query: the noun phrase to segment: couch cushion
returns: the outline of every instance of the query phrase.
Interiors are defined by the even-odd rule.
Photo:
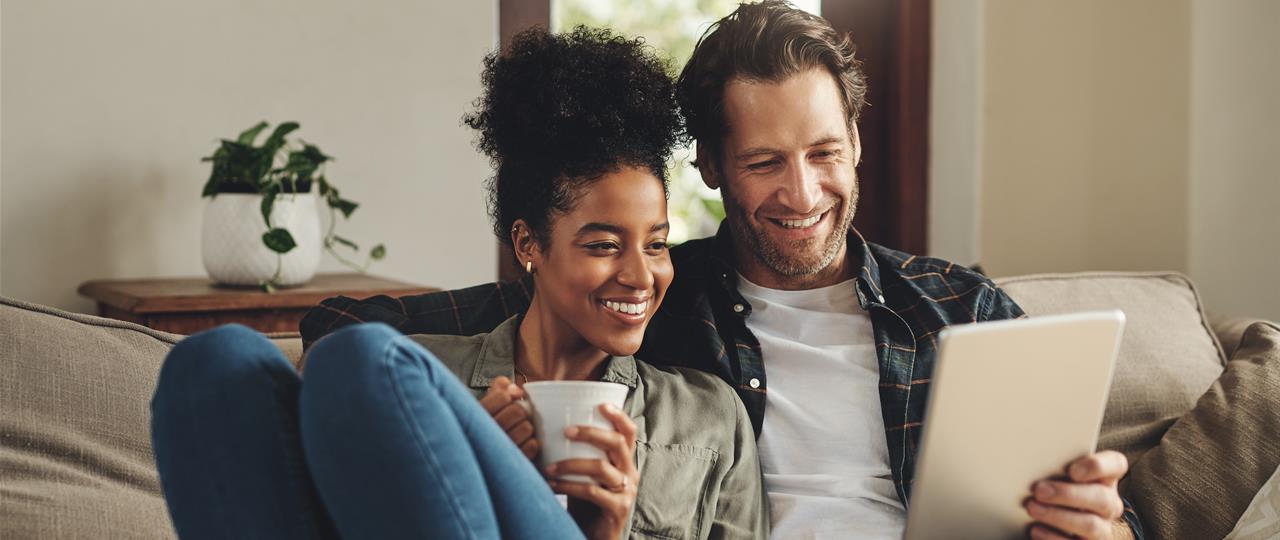
[[[159,485],[150,443],[149,403],[162,359],[180,336],[158,332],[130,323],[69,313],[0,297],[0,538],[173,537],[173,532]]]
[[[1121,484],[1122,491],[1129,495],[1152,538],[1221,538],[1232,529],[1260,490],[1280,465],[1280,393],[1280,327],[1266,322],[1250,326],[1223,374],[1197,402],[1192,410],[1173,424],[1159,444],[1132,465],[1130,474]],[[1257,525],[1258,519],[1247,520]]]
[[[1187,277],[1174,273],[1091,272],[1087,273],[1035,275],[994,280],[1031,316],[1089,310],[1118,308],[1125,312],[1127,321],[1098,447],[1123,451],[1132,463],[1157,443],[1171,424],[1194,406],[1196,401],[1222,372],[1225,358],[1205,319],[1197,293]]]

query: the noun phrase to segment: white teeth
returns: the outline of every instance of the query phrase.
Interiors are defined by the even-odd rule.
[[[624,303],[605,300],[603,304],[608,308],[615,311],[626,314],[640,314],[646,311],[648,302],[636,303]]]
[[[817,223],[821,218],[823,214],[819,214],[809,218],[801,220],[775,220],[785,228],[807,228]]]

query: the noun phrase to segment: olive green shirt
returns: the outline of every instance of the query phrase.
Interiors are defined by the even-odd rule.
[[[636,465],[640,473],[637,499],[622,538],[769,538],[767,500],[764,495],[753,429],[744,407],[732,389],[715,376],[691,369],[656,367],[629,357],[611,357],[602,380],[629,386],[624,409],[637,427]],[[520,316],[507,319],[490,333],[472,336],[414,335],[409,337],[431,351],[479,398],[487,392],[494,377],[503,376],[514,379],[515,346]]]

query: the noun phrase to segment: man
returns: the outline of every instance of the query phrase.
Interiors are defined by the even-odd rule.
[[[861,151],[856,122],[867,89],[850,43],[823,20],[776,0],[743,6],[711,27],[698,45],[678,81],[678,96],[691,138],[697,142],[697,165],[706,184],[721,191],[727,217],[716,237],[689,242],[671,250],[676,276],[637,356],[655,363],[678,363],[717,374],[737,390],[755,425],[776,537],[900,538],[904,528],[929,382],[936,357],[936,333],[947,325],[1024,316],[1016,304],[983,276],[947,262],[893,251],[864,241],[851,225],[859,195],[855,170]],[[484,333],[526,305],[527,292],[519,281],[404,299],[328,300],[302,323],[305,342],[350,321],[382,320],[408,333]],[[1035,483],[1026,503],[1034,538],[1128,538],[1141,535],[1137,520],[1115,490],[1128,465],[1120,453],[1102,452],[1065,465],[1068,477]]]

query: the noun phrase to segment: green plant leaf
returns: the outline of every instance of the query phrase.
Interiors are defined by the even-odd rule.
[[[263,198],[261,202],[260,209],[265,223],[268,228],[271,228],[270,216],[278,193],[280,189],[278,184],[273,184],[267,191],[263,193]]]
[[[333,159],[333,158],[324,154],[317,146],[310,144],[304,144],[304,148],[300,152],[317,165],[322,164]]]
[[[260,289],[265,293],[273,293],[276,291],[276,287],[274,283],[270,280],[262,280],[259,285]]]
[[[274,156],[277,151],[285,145],[285,137],[290,133],[298,129],[301,126],[296,122],[284,122],[277,126],[276,128],[264,143],[262,148],[267,151],[268,156]]]
[[[330,200],[330,205],[342,212],[345,218],[349,218],[359,205],[357,203],[347,200],[338,198],[335,196],[333,200]]]
[[[370,254],[370,258],[375,261],[381,260],[385,257],[386,253],[386,247],[382,244],[378,244],[371,250]]]
[[[212,174],[203,187],[201,197],[213,197],[218,193],[217,188],[216,175]]]
[[[272,228],[262,235],[263,242],[268,248],[277,253],[284,254],[292,250],[297,245],[294,239],[287,229],[280,228]]]
[[[252,145],[259,133],[269,125],[266,121],[263,121],[244,131],[238,136],[237,141],[238,142],[243,144]]]
[[[276,171],[300,180],[305,180],[310,178],[313,173],[317,170],[321,162],[317,161],[315,157],[302,151],[293,151],[289,153],[285,166],[275,170]]]
[[[317,179],[319,186],[319,194],[322,196],[326,196],[331,189],[326,179],[323,175],[319,175]]]
[[[359,251],[358,245],[352,241],[333,234],[332,239],[333,241],[341,244],[347,246],[353,250]]]

